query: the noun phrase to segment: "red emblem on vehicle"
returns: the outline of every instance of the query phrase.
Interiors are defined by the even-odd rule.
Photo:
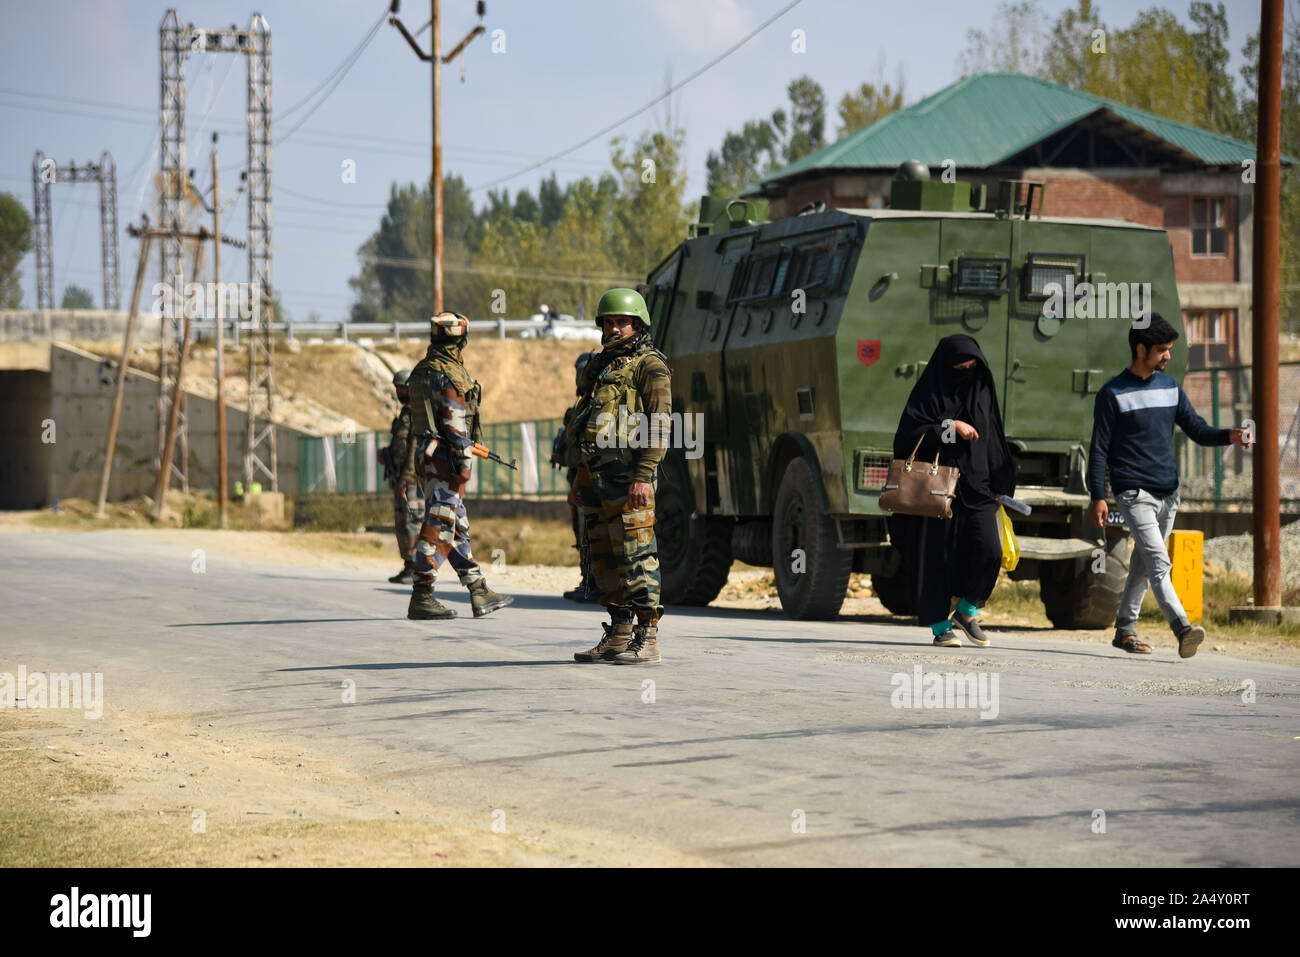
[[[873,364],[880,358],[881,348],[881,340],[858,340],[858,358],[864,365],[869,366]]]

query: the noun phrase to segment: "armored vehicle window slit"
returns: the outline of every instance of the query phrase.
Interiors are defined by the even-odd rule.
[[[1072,278],[1077,285],[1085,273],[1086,260],[1083,254],[1029,253],[1025,264],[1024,299],[1031,301],[1044,301],[1049,297],[1045,289],[1049,283],[1057,283],[1064,292],[1067,278]]]
[[[994,296],[1005,295],[1008,291],[1009,259],[1001,257],[958,257],[956,268],[953,272],[953,293],[957,295]]]

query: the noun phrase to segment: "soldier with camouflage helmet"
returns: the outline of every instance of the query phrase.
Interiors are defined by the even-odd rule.
[[[576,419],[581,406],[580,401],[565,411],[562,425],[555,435],[550,461],[554,467],[566,468],[566,482],[572,491],[581,461],[581,455]],[[580,507],[570,505],[571,521],[575,538],[575,547],[579,550],[581,580],[578,586],[562,595],[566,599],[581,602],[595,602],[600,595],[591,570],[590,557],[582,524],[582,512]],[[575,360],[575,376],[578,399],[583,399],[582,374],[587,365],[598,354],[594,352],[584,352]]]
[[[462,497],[471,473],[471,446],[480,439],[479,410],[481,388],[463,365],[462,351],[468,341],[469,319],[457,313],[445,312],[431,317],[431,342],[425,357],[414,367],[409,380],[416,469],[423,482],[426,506],[416,545],[413,591],[408,610],[409,619],[445,619],[457,617],[455,611],[441,604],[433,595],[437,572],[448,561],[469,590],[475,618],[512,603],[513,599],[491,591],[471,553],[468,519]]]
[[[575,661],[626,664],[658,663],[661,659],[656,629],[663,612],[655,529],[654,493],[658,468],[666,451],[668,437],[660,424],[671,421],[671,376],[666,357],[652,346],[650,317],[644,299],[635,289],[617,288],[605,292],[598,305],[595,323],[602,328],[604,349],[584,369],[580,380],[584,397],[576,423],[582,460],[569,502],[581,507],[593,571],[611,620],[595,648],[575,654]]]
[[[411,433],[412,416],[410,404],[408,382],[411,370],[398,370],[393,377],[393,383],[400,408],[398,415],[392,422],[390,444],[379,453],[385,476],[393,494],[395,529],[398,548],[403,561],[403,569],[388,579],[391,583],[407,584],[413,581],[415,562],[415,548],[424,511],[422,491],[415,475],[414,448]]]

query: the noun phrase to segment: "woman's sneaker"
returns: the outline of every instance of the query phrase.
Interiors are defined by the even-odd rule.
[[[937,647],[961,647],[961,641],[959,636],[954,630],[950,629],[935,636],[932,643]]]
[[[982,647],[988,646],[990,642],[978,623],[977,619],[965,619],[959,614],[954,614],[951,620],[955,627],[961,629],[968,637],[973,644]]]

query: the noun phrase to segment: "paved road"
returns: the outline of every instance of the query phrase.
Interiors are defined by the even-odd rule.
[[[598,635],[598,611],[546,595],[518,594],[515,605],[483,620],[472,620],[463,588],[445,590],[464,617],[450,624],[405,621],[406,589],[348,572],[241,563],[208,556],[205,574],[193,573],[191,550],[127,531],[0,536],[0,600],[5,610],[0,669],[103,671],[107,698],[182,700],[206,722],[342,757],[356,772],[444,806],[507,810],[515,821],[621,830],[723,864],[941,865],[1300,865],[1300,669],[1205,655],[1183,662],[1164,644],[1152,658],[1130,658],[1108,647],[1019,632],[986,649],[933,650],[919,629],[863,622],[797,623],[767,613],[719,610],[673,611],[664,623],[665,664],[644,668],[574,665],[570,656]],[[996,717],[982,718],[976,708],[900,708],[894,674],[911,675],[918,664],[925,673],[954,671],[997,678]],[[342,703],[343,680],[356,682],[356,704]],[[1241,700],[1245,680],[1255,682],[1255,703]],[[1105,811],[1105,833],[1094,833],[1094,810]]]

